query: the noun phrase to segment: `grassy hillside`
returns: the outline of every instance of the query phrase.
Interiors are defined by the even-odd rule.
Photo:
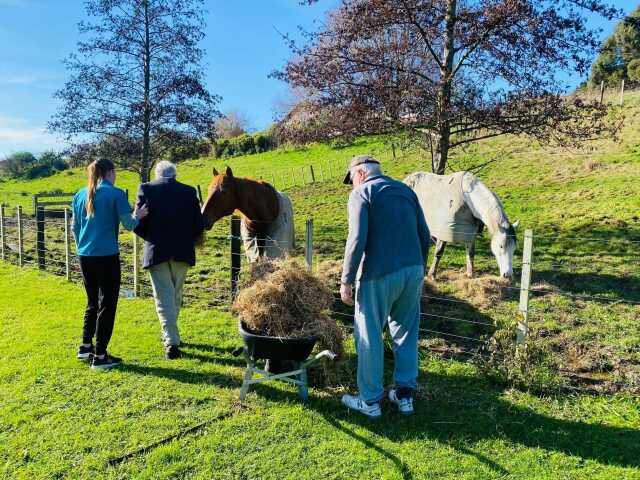
[[[491,383],[472,364],[447,361],[431,355],[423,356],[416,416],[406,419],[385,404],[385,417],[375,422],[343,410],[337,397],[344,389],[314,390],[308,407],[299,403],[293,388],[277,384],[257,386],[242,406],[236,402],[242,374],[242,362],[229,354],[238,344],[234,320],[225,313],[186,307],[181,321],[186,358],[169,363],[162,360],[155,310],[148,300],[121,301],[111,350],[125,358],[125,365],[112,372],[94,372],[73,357],[79,333],[84,298],[81,288],[47,275],[0,264],[0,376],[0,477],[13,479],[92,478],[116,479],[365,478],[411,479],[416,478],[568,478],[640,478],[640,404],[636,396],[564,395],[543,399],[515,390],[504,390]],[[348,362],[355,366],[351,348]]]
[[[426,313],[423,327],[443,333],[425,333],[421,380],[429,392],[421,394],[417,419],[406,422],[394,415],[375,425],[343,412],[330,389],[316,389],[309,409],[302,408],[286,387],[264,387],[241,408],[235,402],[242,366],[228,354],[238,341],[232,318],[209,307],[224,304],[228,288],[228,222],[221,222],[209,237],[188,280],[189,305],[184,322],[191,357],[171,365],[161,361],[153,308],[148,300],[123,301],[113,349],[129,361],[123,369],[98,378],[71,360],[83,298],[79,288],[48,277],[0,264],[0,323],[8,333],[0,341],[1,367],[0,467],[8,478],[89,477],[130,478],[293,478],[326,476],[330,478],[422,478],[430,476],[473,478],[638,478],[639,405],[640,369],[640,94],[630,94],[625,105],[626,123],[618,141],[601,141],[581,150],[568,150],[510,137],[487,141],[472,150],[456,153],[451,167],[461,169],[496,158],[478,174],[501,197],[510,219],[534,230],[533,280],[530,349],[519,351],[520,364],[508,365],[509,383],[521,389],[504,389],[505,377],[475,366],[462,352],[494,338],[493,354],[501,353],[495,332],[512,332],[517,318],[519,259],[514,284],[504,288],[490,277],[498,271],[484,236],[476,259],[480,277],[472,282],[460,277],[465,258],[462,248],[449,248],[442,263],[443,276],[427,288]],[[373,153],[380,158],[386,171],[398,178],[426,167],[421,151],[398,151],[394,160],[390,146],[378,138],[364,138],[345,148],[318,145],[225,160],[199,159],[179,165],[179,180],[206,188],[213,167],[231,166],[237,175],[274,180],[294,201],[298,239],[302,239],[305,218],[314,217],[316,261],[340,258],[346,234],[346,201],[349,189],[338,182],[348,158],[357,153]],[[75,169],[41,181],[0,183],[0,201],[30,209],[30,193],[55,190],[73,191],[85,184],[84,172]],[[107,469],[107,461],[223,414],[224,418]],[[546,399],[526,394],[527,387],[549,391],[548,371],[523,368],[549,361],[565,387]],[[46,234],[53,259],[61,260],[60,225],[51,221]],[[122,234],[126,284],[131,278],[131,236]],[[137,182],[134,176],[123,171],[117,181],[133,195]],[[35,240],[31,221],[24,244],[33,263]],[[309,185],[309,165],[314,165],[317,182]],[[303,186],[302,168],[307,168]]]

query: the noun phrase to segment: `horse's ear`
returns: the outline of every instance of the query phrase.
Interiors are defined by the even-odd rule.
[[[519,227],[520,223],[520,220],[518,220],[512,224],[512,226],[514,229],[515,230]]]
[[[231,177],[233,177],[233,173],[230,167],[228,166],[227,165],[226,172],[226,176]]]
[[[219,173],[215,167],[213,167],[213,172],[212,170],[213,176],[218,176],[219,174]]]

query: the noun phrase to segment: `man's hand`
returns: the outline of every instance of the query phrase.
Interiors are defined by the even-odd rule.
[[[353,290],[352,285],[342,284],[341,285],[340,290],[341,298],[342,302],[350,306],[354,305],[353,294]]]
[[[146,204],[141,207],[139,209],[137,205],[134,210],[133,215],[137,220],[140,220],[144,218],[148,215],[148,208]]]

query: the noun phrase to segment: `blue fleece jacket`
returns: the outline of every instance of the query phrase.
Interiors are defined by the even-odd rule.
[[[125,192],[106,180],[102,180],[96,190],[94,202],[94,215],[88,217],[85,208],[88,190],[86,187],[77,192],[73,200],[73,230],[77,247],[78,256],[109,256],[119,253],[118,236],[120,223],[128,230],[132,230],[140,223],[132,215],[132,210],[127,200]]]
[[[353,285],[361,267],[360,280],[369,280],[379,278],[408,266],[425,265],[430,241],[430,236],[423,212],[416,195],[406,184],[382,175],[378,175],[369,178],[362,184],[352,190],[348,201],[349,231],[345,252],[342,279],[342,283]]]

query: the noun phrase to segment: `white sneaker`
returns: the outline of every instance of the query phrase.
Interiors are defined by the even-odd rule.
[[[396,389],[391,389],[388,394],[389,400],[397,405],[400,413],[404,415],[410,415],[414,413],[413,398],[409,397],[410,398],[406,398],[398,399]]]
[[[368,404],[358,396],[348,395],[344,394],[341,400],[342,404],[348,408],[354,410],[356,410],[365,415],[374,418],[378,418],[382,414],[379,401],[371,405]]]

